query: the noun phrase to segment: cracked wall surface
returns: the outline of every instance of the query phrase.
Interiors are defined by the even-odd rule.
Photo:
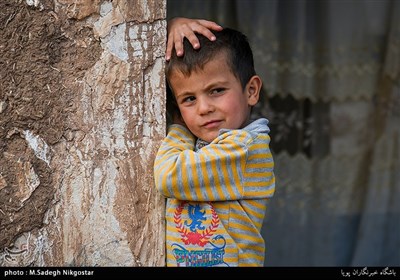
[[[164,200],[153,188],[153,160],[160,141],[165,135],[164,55],[166,32],[166,1],[145,1],[57,0],[17,1],[8,0],[0,2],[0,48],[1,52],[0,69],[0,201],[0,266],[164,266],[164,229],[163,218]]]

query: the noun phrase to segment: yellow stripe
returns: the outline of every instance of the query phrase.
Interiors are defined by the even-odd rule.
[[[246,259],[251,258],[251,259],[255,259],[261,261],[264,259],[264,254],[247,253],[246,253],[246,255],[245,253]],[[264,252],[259,252],[262,253]]]
[[[257,251],[255,252],[265,253],[265,248],[259,244],[251,244],[253,245],[249,245],[242,249],[249,250],[250,250],[249,255],[252,255],[259,256],[259,254],[253,253],[250,252],[253,251]]]
[[[264,217],[264,212],[266,208],[266,205],[264,204],[253,201],[248,200],[247,202],[253,206],[251,209],[249,206],[245,205],[243,205],[243,207],[248,214],[255,217],[259,219],[263,219]],[[258,208],[256,209],[258,210],[253,210],[253,208]]]
[[[243,173],[242,172],[242,170],[238,171],[235,160],[239,156],[235,154],[235,159],[233,160],[233,164],[231,161],[232,172],[233,174],[234,186],[238,191],[240,195],[239,199],[243,193],[243,191],[240,177],[239,176],[239,172]],[[229,154],[233,154],[233,153],[232,149],[228,149],[227,147],[221,146],[225,152]],[[241,167],[243,166],[243,161],[245,158],[244,156],[240,156],[240,164],[239,168],[242,169]],[[230,189],[230,190],[233,196],[234,193],[232,189]],[[241,152],[244,150],[240,150],[240,154],[244,154]],[[240,147],[236,146],[232,148],[238,148]]]
[[[191,195],[190,189],[191,188],[187,187],[189,182],[188,177],[184,175],[186,174],[190,174],[188,169],[188,165],[186,164],[180,164],[181,168],[182,166],[181,174],[180,178],[179,178],[183,186],[183,190],[185,199],[192,200],[193,198],[192,193]],[[180,196],[176,195],[174,196],[178,198],[183,196],[181,194]],[[185,159],[186,161],[186,158]]]
[[[225,257],[223,258],[226,263],[236,263],[238,262],[238,258],[232,257],[227,257],[223,256]]]
[[[167,181],[167,177],[165,176],[161,176],[161,181],[159,184],[160,184],[161,191],[162,190],[165,194],[168,191],[166,187],[167,186],[166,181]],[[159,179],[160,177],[157,173],[157,179]]]
[[[207,168],[206,161],[202,160],[201,162],[200,160],[201,172],[201,173],[203,177],[206,188],[205,189],[207,194],[208,200],[214,201],[215,199],[214,195],[211,189],[212,188],[206,187],[211,185],[209,177],[207,173]]]
[[[216,163],[214,159],[215,159],[215,155],[211,154],[207,149],[204,150],[205,154],[212,160],[210,160],[212,173],[213,173],[213,170],[217,170]],[[218,198],[224,198],[225,196],[221,187],[215,187],[216,190],[218,195]],[[213,176],[215,185],[217,186],[221,186],[221,182],[219,176]]]
[[[247,175],[244,177],[248,178],[246,177],[251,178],[267,178],[271,176],[271,172],[262,173],[252,172],[253,173],[248,173],[244,174]],[[269,175],[269,176],[267,175],[268,173]]]
[[[260,238],[255,236],[249,235],[244,235],[243,233],[239,233],[235,234],[231,233],[232,237],[236,236],[235,237],[235,240],[237,240],[236,245],[241,248],[246,248],[247,245],[248,247],[248,242],[254,242],[258,244],[258,245],[262,244]],[[242,242],[239,241],[241,240]]]
[[[173,127],[170,132],[172,132],[170,133],[176,137],[174,138],[178,138],[178,140],[181,136],[180,137],[179,133],[184,135],[185,136],[189,137],[187,138],[192,138],[191,135],[188,130],[183,128],[184,127],[179,127],[175,126],[177,127]]]
[[[160,175],[160,174],[164,176],[162,177],[164,177],[168,176],[165,174],[168,174],[167,171],[170,171],[172,163],[168,161],[164,160],[162,160],[163,162],[164,163],[160,164],[155,172],[156,175]]]
[[[243,212],[239,213],[231,213],[231,215],[230,216],[235,219],[238,220],[242,221],[246,223],[252,223],[252,220],[248,217],[244,215],[243,216]]]
[[[247,208],[248,206],[246,205],[250,205],[257,208],[261,208],[260,209],[265,207],[265,203],[263,202],[266,200],[250,200],[246,201],[245,207]]]
[[[172,193],[172,196],[174,196],[174,198],[179,191],[178,186],[178,180],[177,176],[171,176]],[[167,181],[166,179],[164,183],[163,181],[163,188],[167,189]],[[171,165],[170,169],[174,168]],[[163,176],[166,178],[169,176]],[[168,174],[170,171],[167,172],[167,173]]]
[[[270,197],[274,194],[275,190],[274,188],[261,192],[259,191],[251,191],[246,189],[245,194],[246,197],[253,197],[257,196],[259,197],[261,196]]]
[[[266,172],[265,174],[265,178],[269,180],[258,181],[254,182],[247,182],[246,186],[253,187],[265,187],[265,185],[270,186],[275,182],[275,179],[272,173],[270,172]]]
[[[268,144],[263,142],[264,143],[255,143],[250,146],[251,150],[261,150],[268,149]]]
[[[249,169],[254,168],[261,168],[259,169],[266,168],[273,168],[274,166],[274,162],[262,162],[256,163],[258,162],[250,162],[245,166]]]
[[[230,227],[235,229],[239,229],[245,231],[246,231],[250,234],[257,234],[257,230],[253,227],[249,226],[245,224],[242,224],[232,220],[230,220]],[[230,215],[233,216],[235,215]]]
[[[166,254],[167,258],[168,259],[174,262],[172,263],[175,263],[175,258],[172,253],[168,253]]]
[[[166,209],[166,213],[171,213],[171,214],[175,212],[175,208],[179,206],[176,205],[175,207],[170,207]]]
[[[234,248],[232,247],[226,247],[225,250],[226,254],[235,255],[233,254],[238,254],[238,250],[235,246]]]
[[[259,211],[255,211],[249,208],[246,208],[246,212],[250,215],[255,217],[259,219],[263,219],[264,217],[264,212],[266,208],[265,206],[261,208],[259,208]]]
[[[272,160],[272,155],[269,153],[265,153],[265,150],[257,150],[251,155],[250,160],[261,159],[264,161],[268,162],[268,160]]]
[[[196,200],[204,201],[204,198],[201,192],[200,187],[200,182],[197,175],[197,170],[195,158],[194,153],[190,152],[192,153],[189,153],[189,164],[184,164],[185,168],[188,169],[187,166],[191,166],[193,170],[184,174],[191,174],[187,177],[191,177],[191,178],[195,185],[194,190],[197,197]],[[193,194],[190,194],[190,198],[193,198],[192,195]],[[206,177],[202,174],[200,176],[202,177]]]
[[[233,131],[232,135],[236,137],[235,142],[237,142],[242,143],[246,145],[248,144],[248,140],[246,140],[248,133],[246,131],[242,130],[235,130],[237,131]]]
[[[229,175],[226,168],[223,167],[227,166],[226,158],[220,150],[215,149],[214,151],[220,159],[220,160],[222,175],[224,181],[224,185],[231,199],[234,199],[235,197],[234,193],[232,191],[232,187],[233,187],[230,183],[229,179]],[[215,174],[217,178],[218,176],[218,169],[216,168],[214,169],[213,170],[213,174]],[[222,196],[225,197],[227,196]]]
[[[245,263],[240,263],[239,262],[238,267],[258,267],[259,265],[255,263],[251,263],[251,261],[249,264]],[[241,258],[244,259],[246,258]]]

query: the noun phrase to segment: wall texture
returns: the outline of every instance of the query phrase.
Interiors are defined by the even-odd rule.
[[[166,1],[122,0],[107,1],[95,0],[32,0],[20,1],[6,0],[0,2],[0,49],[1,53],[0,72],[0,266],[164,266],[164,228],[163,219],[164,199],[153,189],[153,160],[160,141],[165,135],[164,55],[166,32]]]

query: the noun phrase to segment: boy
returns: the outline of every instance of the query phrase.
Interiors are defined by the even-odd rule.
[[[167,266],[263,266],[265,249],[264,241],[260,233],[268,199],[272,197],[275,189],[274,164],[269,147],[269,135],[268,120],[263,118],[250,122],[251,108],[258,102],[262,81],[255,73],[252,52],[246,37],[238,31],[226,28],[214,33],[216,38],[213,42],[199,33],[198,38],[201,47],[195,50],[188,40],[184,39],[184,55],[179,57],[173,52],[166,69],[166,77],[179,111],[174,114],[174,124],[170,125],[167,136],[162,142],[156,157],[154,167],[155,184],[158,190],[167,197],[166,216],[166,238]]]

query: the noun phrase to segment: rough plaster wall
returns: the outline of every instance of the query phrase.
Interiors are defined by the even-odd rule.
[[[4,203],[0,205],[0,230],[5,233],[0,240],[0,265],[71,266],[164,266],[164,227],[163,220],[164,200],[153,188],[153,160],[160,141],[165,136],[164,79],[163,71],[166,30],[166,2],[161,0],[153,1],[48,0],[6,1],[5,8],[11,11],[0,18],[10,26],[15,21],[32,17],[22,30],[30,43],[34,27],[54,30],[54,38],[38,38],[38,49],[35,54],[43,56],[43,80],[36,89],[21,91],[16,82],[7,84],[0,93],[0,198]],[[2,84],[11,75],[24,74],[17,71],[11,61],[29,60],[22,48],[17,58],[12,51],[3,62],[8,71],[1,74]],[[15,111],[22,108],[21,100],[34,109],[38,102],[48,111],[35,118],[22,118]],[[57,48],[40,49],[43,44],[52,45],[49,41],[58,43]],[[17,38],[12,31],[1,35]],[[13,46],[2,44],[0,49],[7,49]],[[49,111],[54,103],[59,107]],[[14,97],[20,91],[21,98]]]

